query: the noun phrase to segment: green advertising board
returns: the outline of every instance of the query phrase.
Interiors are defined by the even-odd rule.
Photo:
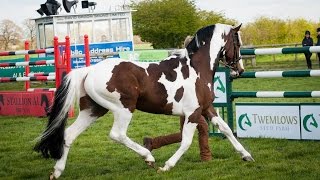
[[[155,61],[159,61],[164,59],[168,57],[168,50],[139,50],[135,51],[127,51],[119,52],[119,54],[120,58],[129,60],[145,62]]]
[[[14,66],[12,67],[0,67],[0,77],[20,77],[25,76],[25,67],[23,66]],[[30,71],[31,73],[48,72],[54,72],[55,70],[54,65],[52,64],[48,65],[40,65],[30,66]],[[24,58],[18,58],[20,59],[4,60],[0,61],[0,63],[9,63],[24,62]],[[52,57],[45,57],[41,58],[30,58],[31,63],[32,62],[42,60],[51,60],[54,58]]]

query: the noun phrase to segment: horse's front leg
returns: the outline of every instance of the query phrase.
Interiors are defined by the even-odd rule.
[[[248,161],[254,161],[254,160],[251,155],[239,142],[235,137],[233,134],[232,130],[230,128],[227,124],[220,116],[211,105],[205,112],[205,116],[210,119],[213,124],[213,125],[217,126],[222,133],[227,137],[232,144],[236,150],[236,151],[240,153],[243,160]]]
[[[176,152],[169,160],[165,162],[165,166],[163,167],[159,167],[158,172],[167,171],[174,167],[177,162],[181,157],[188,149],[190,146],[191,145],[194,133],[198,124],[199,119],[201,115],[201,112],[199,107],[197,110],[191,113],[187,113],[185,116],[185,120],[183,125],[182,134],[182,139],[181,144],[179,148]]]

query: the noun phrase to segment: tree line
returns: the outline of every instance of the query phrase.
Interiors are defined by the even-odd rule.
[[[5,19],[0,22],[0,50],[21,49],[25,48],[24,47],[24,40],[29,40],[30,44],[30,48],[34,48],[35,46],[36,33],[36,29],[34,21],[28,19],[24,20],[23,25],[21,26],[17,25],[16,23],[9,19]]]
[[[234,25],[242,23],[227,17],[222,12],[206,11],[197,9],[193,0],[145,0],[131,6],[138,11],[133,13],[133,25],[135,33],[141,36],[142,40],[152,43],[153,47],[158,48],[174,48],[181,47],[183,41],[186,36],[194,34],[196,30],[204,26],[219,23],[224,23]],[[277,44],[300,43],[304,37],[305,30],[310,30],[312,38],[316,39],[316,29],[320,26],[320,22],[314,22],[303,19],[284,20],[262,16],[256,19],[252,22],[244,25],[241,29],[242,34],[242,38],[244,45],[260,45]]]
[[[226,17],[222,12],[209,11],[201,10],[196,7],[194,0],[143,0],[141,1],[132,1],[131,8],[135,10],[133,13],[133,30],[135,35],[139,35],[143,41],[151,43],[154,48],[181,48],[184,40],[187,35],[192,35],[200,28],[211,24],[222,23],[233,25],[240,23],[233,19]],[[300,43],[304,36],[305,31],[310,30],[312,38],[316,39],[316,29],[320,26],[320,22],[314,22],[303,19],[283,20],[276,18],[271,18],[262,16],[249,23],[242,26],[242,38],[244,45],[258,45],[296,43]],[[31,20],[25,20],[22,27],[19,26],[10,20],[6,19],[0,22],[0,49],[5,50],[12,49],[13,45],[23,49],[23,43],[24,39],[28,39],[33,47],[35,47],[35,23]]]
[[[301,43],[307,29],[311,32],[311,36],[316,43],[317,35],[316,28],[320,27],[320,23],[315,22],[306,20],[301,18],[299,19],[287,20],[283,20],[275,18],[263,17],[258,17],[254,22],[246,24],[241,30],[242,32],[242,39],[245,45],[259,45],[276,44]]]
[[[133,11],[133,26],[134,34],[139,35],[143,41],[150,42],[154,48],[177,48],[181,47],[186,36],[190,35],[196,32],[196,30],[204,26],[220,22],[220,23],[235,24],[235,20],[228,18],[222,13],[218,12],[201,10],[197,9],[194,1],[186,0],[146,0],[131,4],[131,8],[137,11]]]

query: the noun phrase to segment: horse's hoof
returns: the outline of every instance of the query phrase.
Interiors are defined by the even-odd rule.
[[[53,172],[51,172],[49,178],[49,180],[55,180],[56,178],[54,176]]]
[[[250,156],[245,156],[241,158],[245,161],[250,161],[254,162],[255,160]]]
[[[162,173],[163,171],[164,173],[164,169],[160,167],[159,167],[157,171],[158,174]]]
[[[154,168],[155,168],[155,162],[149,161],[145,161],[145,162],[149,167]]]

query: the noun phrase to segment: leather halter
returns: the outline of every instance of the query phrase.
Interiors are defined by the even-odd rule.
[[[236,64],[242,59],[242,57],[237,50],[237,46],[240,46],[240,43],[238,37],[239,37],[237,32],[233,32],[232,30],[233,43],[234,47],[234,57],[233,61],[229,63],[225,63],[220,57],[219,59],[219,63],[224,65],[226,67],[230,69],[237,70],[237,68],[233,66]],[[220,52],[221,52],[225,51],[225,47],[223,47]]]

